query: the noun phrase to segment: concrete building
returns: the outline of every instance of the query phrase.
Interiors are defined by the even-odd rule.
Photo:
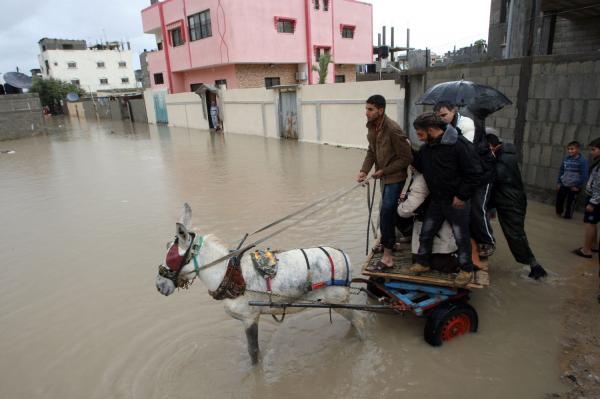
[[[136,80],[133,67],[132,52],[121,43],[115,42],[97,45],[89,48],[84,40],[69,40],[44,38],[39,41],[40,53],[38,57],[42,76],[45,80],[51,78],[64,81],[78,85],[84,90],[90,92],[130,89],[136,89]]]
[[[492,0],[491,5],[488,45],[488,55],[496,59],[505,58],[515,58],[530,55],[558,55],[596,52],[600,50],[600,2],[596,0]]]
[[[330,53],[334,62],[328,66],[327,83],[355,81],[357,64],[367,64],[372,62],[372,5],[353,0],[264,0],[259,2],[234,0],[169,0],[158,2],[153,0],[152,5],[142,11],[144,33],[155,34],[158,50],[147,54],[152,89],[165,89],[172,93],[190,92],[200,84],[225,85],[229,88],[247,88],[297,84],[318,84],[318,73],[311,69],[323,54]]]

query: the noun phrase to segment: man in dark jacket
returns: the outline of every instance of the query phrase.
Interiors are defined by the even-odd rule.
[[[511,144],[503,144],[496,135],[491,133],[485,136],[496,159],[496,179],[492,195],[491,206],[496,208],[499,222],[512,254],[516,261],[530,266],[529,277],[537,280],[547,276],[547,272],[537,261],[530,248],[524,227],[527,204],[527,200],[517,159],[516,148]]]
[[[365,180],[367,175],[373,166],[375,166],[373,177],[381,179],[383,190],[380,214],[381,243],[384,249],[384,254],[380,262],[375,267],[379,270],[394,267],[393,249],[396,242],[395,231],[396,210],[401,191],[407,176],[407,169],[412,161],[412,151],[408,139],[398,124],[385,115],[385,98],[380,95],[373,95],[366,101],[366,112],[368,133],[367,138],[369,145],[363,164],[357,177],[357,181],[361,182]]]
[[[411,272],[422,273],[430,270],[433,239],[446,219],[452,227],[458,249],[458,258],[460,270],[454,281],[457,286],[465,286],[473,279],[473,268],[469,227],[470,205],[469,201],[480,180],[482,171],[478,156],[470,142],[457,132],[451,124],[446,124],[436,113],[428,112],[419,116],[413,123],[420,140],[425,142],[415,157],[413,165],[424,176],[430,191],[430,203],[425,213],[420,239],[420,244],[415,263],[411,268]]]

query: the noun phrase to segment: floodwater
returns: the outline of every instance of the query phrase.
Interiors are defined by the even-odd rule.
[[[311,310],[287,318],[280,326],[264,315],[258,328],[263,360],[256,367],[250,366],[242,324],[226,316],[221,304],[209,297],[201,282],[165,298],[153,287],[158,264],[164,259],[166,242],[172,238],[182,203],[189,202],[194,212],[193,223],[203,233],[211,232],[232,244],[244,234],[330,192],[352,186],[364,154],[361,150],[173,128],[105,122],[85,122],[56,119],[49,134],[13,141],[0,142],[0,150],[15,150],[14,154],[0,154],[0,258],[0,398],[333,398],[542,398],[563,391],[558,363],[564,297],[574,283],[568,271],[578,263],[567,251],[580,243],[580,224],[555,219],[551,207],[531,203],[527,226],[534,251],[553,276],[547,283],[537,283],[523,277],[523,269],[512,260],[502,237],[491,265],[491,288],[473,292],[472,303],[480,315],[480,332],[454,340],[439,348],[430,347],[422,338],[424,320],[411,316],[369,315],[367,337],[362,341],[346,321],[334,313],[332,325],[326,310]],[[356,276],[365,257],[366,193],[362,189],[265,244],[273,248],[331,245],[349,252]]]

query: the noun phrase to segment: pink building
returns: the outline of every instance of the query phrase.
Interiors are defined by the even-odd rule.
[[[228,88],[247,88],[304,83],[317,84],[320,76],[312,69],[322,54],[331,53],[332,61],[328,68],[327,83],[355,81],[355,65],[372,63],[372,5],[354,0],[167,0],[153,4],[142,11],[144,33],[156,35],[158,50],[147,55],[148,65],[152,87],[168,89],[169,93],[191,92],[200,83],[215,85],[226,84]]]

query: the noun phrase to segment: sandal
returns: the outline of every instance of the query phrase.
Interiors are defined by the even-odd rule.
[[[588,255],[586,254],[582,251],[582,247],[579,248],[572,251],[572,253],[576,255],[584,258],[591,259],[592,257],[592,255]]]
[[[390,266],[387,265],[381,261],[377,261],[379,262],[373,266],[369,266],[367,269],[368,271],[375,272],[382,272],[386,270],[393,269],[394,267],[394,265]]]

